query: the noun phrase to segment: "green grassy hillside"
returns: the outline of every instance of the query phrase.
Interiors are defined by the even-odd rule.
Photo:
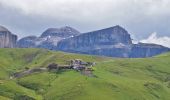
[[[42,49],[0,49],[0,100],[7,100],[9,99],[20,100],[24,99],[29,100],[65,100],[123,100],[169,100],[170,96],[170,53],[165,54],[151,58],[147,58],[143,59],[142,58],[134,59],[120,59],[103,57],[83,55],[75,54],[60,52],[55,52]],[[64,64],[68,61],[75,58],[80,59],[85,61],[96,62],[95,69],[93,73],[96,77],[90,77],[83,75],[79,72],[71,70],[64,71],[60,72],[49,72],[35,73],[21,78],[15,79],[11,79],[10,76],[17,72],[25,70],[26,68],[45,67],[52,63]]]

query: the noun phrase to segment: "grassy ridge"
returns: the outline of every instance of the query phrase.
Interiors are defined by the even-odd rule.
[[[142,58],[134,59],[117,59],[104,57],[81,55],[68,53],[58,52],[54,52],[42,49],[0,49],[0,99],[13,99],[26,98],[40,100],[44,98],[46,100],[104,100],[102,99],[111,100],[169,100],[170,96],[170,55],[169,53],[158,56],[153,58],[149,58],[141,59]],[[78,72],[74,71],[50,72],[37,73],[18,79],[10,79],[10,75],[16,72],[23,70],[26,68],[41,67],[45,67],[49,64],[54,62],[61,64],[66,64],[68,60],[77,58],[86,61],[97,62],[94,73],[95,77],[89,77],[82,75]]]

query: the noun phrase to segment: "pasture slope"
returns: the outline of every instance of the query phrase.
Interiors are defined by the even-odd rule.
[[[9,49],[5,48],[0,50],[0,100],[169,100],[170,96],[170,53],[166,53],[155,57],[149,58],[141,58],[133,59],[129,58],[124,59],[118,58],[100,57],[98,56],[84,55],[68,53],[57,51],[51,51],[43,49]],[[71,70],[64,70],[57,72],[54,71],[50,72],[35,73],[21,78],[10,78],[16,72],[22,71],[29,68],[43,67],[47,67],[51,63],[65,64],[72,59],[81,59],[85,61],[96,62],[96,64],[94,67],[94,77],[90,77],[83,75],[79,72]]]

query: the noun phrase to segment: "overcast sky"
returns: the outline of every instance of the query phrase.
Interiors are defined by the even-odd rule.
[[[66,25],[74,28],[84,33],[85,32],[91,31],[117,25],[121,25],[133,35],[133,38],[142,39],[148,37],[151,33],[156,32],[158,36],[170,36],[170,0],[0,0],[0,24],[6,27],[21,38],[21,37],[31,35],[39,35],[46,29],[50,27],[61,27]]]

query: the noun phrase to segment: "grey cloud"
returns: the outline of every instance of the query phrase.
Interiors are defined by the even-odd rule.
[[[163,33],[160,35],[166,35],[170,36],[170,29],[167,27],[170,25],[169,16],[170,18],[170,13],[169,9],[170,1],[166,0],[40,0],[0,0],[0,10],[1,8],[0,17],[0,23],[10,28],[11,30],[20,35],[20,37],[28,35],[32,35],[34,34],[38,35],[43,32],[46,28],[51,27],[60,27],[66,25],[74,27],[82,32],[86,32],[119,24],[126,28],[132,34],[137,38],[144,38],[148,36],[150,32],[154,32]]]

